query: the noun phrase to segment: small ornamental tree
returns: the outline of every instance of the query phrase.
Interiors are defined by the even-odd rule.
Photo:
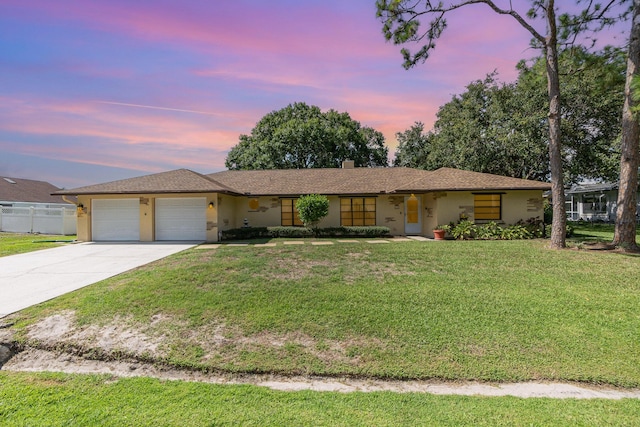
[[[317,230],[317,225],[321,219],[328,215],[329,207],[329,201],[326,196],[315,194],[301,196],[296,203],[296,208],[300,218],[306,227],[311,228],[316,236],[318,235]]]

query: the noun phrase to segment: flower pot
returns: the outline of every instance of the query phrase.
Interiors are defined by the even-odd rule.
[[[445,238],[445,230],[433,230],[435,240],[444,240]]]

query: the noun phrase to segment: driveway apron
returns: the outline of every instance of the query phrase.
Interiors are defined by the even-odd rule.
[[[135,268],[195,246],[195,242],[145,243],[105,243],[87,242],[10,256],[0,258],[0,318],[25,308],[48,300]]]

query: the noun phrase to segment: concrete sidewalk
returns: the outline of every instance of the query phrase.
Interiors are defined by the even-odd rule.
[[[103,243],[89,242],[70,245],[0,258],[0,318],[12,313],[113,276],[195,246],[197,243],[190,242],[146,243]]]

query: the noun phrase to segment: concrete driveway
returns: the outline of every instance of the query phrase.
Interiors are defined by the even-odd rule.
[[[194,242],[144,243],[104,243],[88,242],[4,257],[0,257],[0,318],[12,313],[113,276],[195,246]]]

